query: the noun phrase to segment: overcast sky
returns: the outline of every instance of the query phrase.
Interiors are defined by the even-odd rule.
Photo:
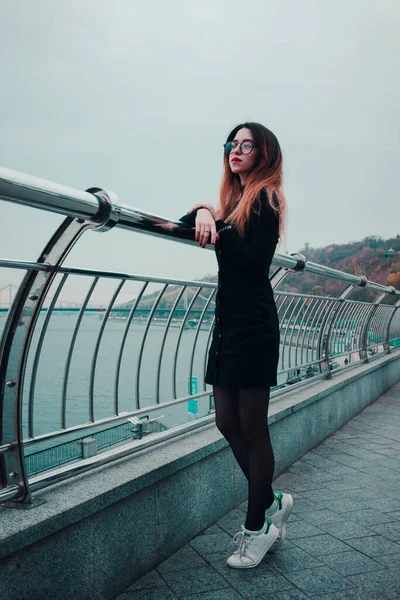
[[[216,202],[222,169],[222,146],[229,131],[242,120],[260,121],[276,134],[282,146],[289,219],[285,252],[296,252],[308,241],[313,247],[346,242],[374,234],[387,237],[399,234],[400,206],[398,189],[400,93],[400,5],[398,0],[148,0],[1,0],[0,43],[0,165],[81,189],[96,186],[113,190],[124,204],[176,220],[197,201]],[[214,253],[138,234],[114,230],[105,234],[86,233],[67,259],[65,264],[192,279],[217,271]],[[35,261],[48,238],[61,221],[59,216],[0,202],[0,257]],[[0,272],[0,287],[19,278],[13,271]]]

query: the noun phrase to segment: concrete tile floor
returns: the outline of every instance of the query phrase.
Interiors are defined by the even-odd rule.
[[[282,548],[274,554],[268,553],[258,568],[242,571],[231,569],[224,563],[234,549],[232,538],[245,520],[246,503],[240,505],[209,528],[201,532],[185,546],[117,597],[117,600],[238,600],[245,598],[260,600],[400,600],[400,382],[371,405],[293,465],[274,481],[274,490],[290,492],[294,497],[294,509],[288,525],[287,538]]]

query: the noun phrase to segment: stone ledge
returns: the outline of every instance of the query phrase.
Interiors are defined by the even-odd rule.
[[[271,402],[269,412],[269,424],[271,424],[326,397],[338,391],[342,388],[375,371],[380,369],[383,365],[387,365],[400,359],[400,352],[389,354],[375,359],[369,363],[363,363],[336,373],[334,372],[333,379],[321,379],[317,381],[290,391]],[[400,365],[399,367],[399,380],[400,378]]]

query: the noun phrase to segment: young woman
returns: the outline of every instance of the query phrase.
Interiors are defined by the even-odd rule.
[[[282,188],[282,154],[277,138],[270,130],[257,123],[244,123],[235,127],[229,135],[225,144],[224,167],[219,204],[216,210],[209,204],[196,204],[180,221],[196,227],[195,238],[203,248],[210,241],[215,247],[219,270],[215,312],[215,325],[209,353],[205,382],[213,385],[217,426],[230,445],[237,461],[248,481],[248,506],[245,524],[235,536],[236,550],[228,559],[227,565],[234,568],[251,568],[258,565],[268,550],[275,549],[283,543],[286,532],[286,523],[293,506],[293,498],[288,494],[273,494],[272,485],[274,462],[267,419],[270,387],[277,384],[276,376],[279,353],[279,323],[268,272],[283,227],[286,203]]]

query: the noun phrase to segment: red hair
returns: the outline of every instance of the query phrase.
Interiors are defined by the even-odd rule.
[[[247,128],[252,132],[254,142],[258,149],[258,159],[253,169],[248,175],[242,196],[238,202],[242,188],[239,175],[232,173],[229,164],[229,155],[224,154],[224,170],[220,188],[220,197],[217,209],[218,217],[234,224],[239,233],[242,237],[247,223],[248,223],[253,206],[257,204],[262,190],[266,190],[270,206],[279,216],[279,235],[283,236],[285,227],[286,209],[286,200],[283,191],[283,178],[282,155],[279,143],[275,135],[261,124],[249,122],[239,125],[232,130],[226,141],[232,141],[240,129]]]

